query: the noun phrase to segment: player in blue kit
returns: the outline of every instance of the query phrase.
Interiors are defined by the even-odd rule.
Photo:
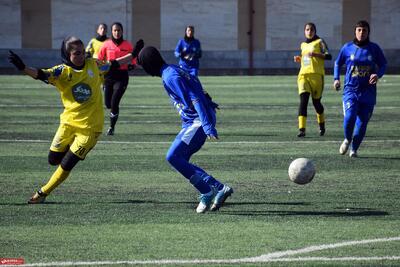
[[[175,49],[174,55],[179,59],[179,63],[180,67],[186,70],[191,74],[198,77],[199,62],[199,58],[201,58],[202,54],[201,46],[199,41],[194,38],[194,26],[187,26],[185,30],[185,34],[184,38],[179,40]]]
[[[374,107],[376,103],[377,85],[378,79],[382,77],[385,71],[387,62],[381,49],[376,43],[370,42],[369,37],[370,27],[367,21],[358,21],[355,26],[355,37],[353,41],[345,44],[341,49],[335,62],[334,71],[334,88],[340,90],[340,68],[344,63],[346,66],[346,73],[342,98],[343,104],[344,119],[343,124],[345,138],[339,149],[340,154],[345,155],[351,143],[350,157],[357,157],[357,151],[366,133],[367,125],[373,113]]]
[[[216,121],[216,109],[218,105],[212,101],[211,97],[204,91],[198,78],[188,73],[178,66],[166,64],[164,60],[157,49],[153,47],[146,47],[139,52],[138,63],[149,75],[161,77],[164,87],[174,106],[177,110],[181,118],[182,124],[182,129],[178,134],[168,151],[166,157],[167,161],[180,173],[201,193],[200,198],[200,202],[196,209],[196,213],[205,213],[209,208],[212,212],[218,210],[225,201],[233,192],[232,188],[223,184],[207,173],[199,167],[189,162],[192,155],[201,149],[206,139],[215,140],[219,138],[215,127]]]

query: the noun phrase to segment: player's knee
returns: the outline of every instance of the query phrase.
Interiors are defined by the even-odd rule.
[[[59,165],[61,162],[66,153],[67,152],[58,152],[50,151],[48,155],[48,163],[53,166]]]
[[[177,154],[173,153],[168,153],[167,152],[166,159],[170,165],[174,167],[178,167],[179,165],[179,163],[181,159]]]
[[[299,112],[299,116],[307,116],[307,110],[308,102],[310,94],[308,93],[304,93],[300,94],[300,99]]]
[[[324,112],[324,108],[320,100],[321,99],[313,99],[313,104],[317,113],[320,114],[322,114]]]
[[[70,151],[68,151],[64,157],[61,162],[61,166],[64,170],[69,171],[71,171],[75,166],[81,159]]]
[[[172,153],[167,153],[166,158],[165,156],[167,162],[168,161],[171,165],[175,165],[173,164],[176,160],[176,156]]]

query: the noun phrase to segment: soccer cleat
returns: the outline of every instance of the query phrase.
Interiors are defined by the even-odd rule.
[[[358,151],[350,150],[349,155],[349,157],[354,158],[358,157],[357,152]]]
[[[344,140],[341,145],[339,149],[340,154],[342,155],[346,154],[347,151],[349,147],[350,143],[347,139],[344,139]]]
[[[35,192],[33,196],[28,200],[28,204],[40,204],[44,202],[47,196],[48,195],[44,193],[40,190],[36,192]]]
[[[109,128],[107,131],[106,135],[109,136],[113,136],[114,134],[114,128],[110,127]]]
[[[228,197],[230,197],[233,192],[234,192],[232,188],[228,186],[224,185],[223,189],[217,192],[216,197],[215,195],[214,201],[210,209],[212,211],[217,211],[224,203]]]
[[[215,190],[212,186],[211,188],[211,190],[209,193],[203,194],[200,195],[200,201],[196,209],[196,212],[199,213],[204,213],[208,210],[215,195]]]
[[[320,136],[324,136],[326,130],[325,129],[325,123],[320,123],[320,127],[319,134]]]
[[[301,128],[300,130],[299,128],[299,132],[297,136],[298,137],[305,137],[306,133],[305,135],[305,128]]]

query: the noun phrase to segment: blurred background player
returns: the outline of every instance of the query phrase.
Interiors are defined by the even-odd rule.
[[[102,45],[107,39],[107,26],[105,23],[101,23],[97,26],[96,33],[96,37],[92,38],[89,42],[86,48],[86,56],[88,57],[92,57],[96,59],[98,58],[98,54]]]
[[[179,63],[180,67],[188,71],[191,75],[198,76],[199,64],[199,58],[201,58],[202,54],[201,46],[199,41],[194,38],[194,26],[186,26],[184,38],[179,40],[175,49],[175,57],[179,58]]]
[[[376,43],[370,42],[369,38],[370,28],[368,21],[363,20],[356,23],[354,31],[355,37],[353,41],[345,44],[341,49],[335,62],[334,69],[334,88],[339,90],[341,85],[340,80],[340,68],[344,63],[346,66],[346,71],[342,98],[344,118],[343,124],[344,132],[344,140],[339,149],[340,154],[345,155],[351,143],[350,157],[357,157],[357,151],[365,135],[368,123],[373,113],[374,107],[376,103],[377,85],[378,79],[383,76],[386,68],[387,62],[381,49]]]
[[[119,114],[119,105],[128,85],[129,79],[128,68],[128,64],[122,64],[118,69],[108,73],[105,77],[104,88],[104,98],[107,109],[110,109],[110,126],[107,131],[107,135],[114,135],[115,129]],[[103,44],[98,55],[98,59],[104,61],[110,61],[128,54],[132,53],[133,49],[133,45],[128,41],[123,39],[123,27],[121,23],[115,21],[111,27],[112,34],[111,39],[106,40]],[[132,62],[132,64],[136,64],[135,58]]]
[[[180,173],[201,193],[200,198],[200,202],[196,209],[196,213],[205,213],[209,208],[212,212],[218,210],[225,201],[233,192],[232,188],[221,183],[199,167],[189,162],[192,155],[201,149],[207,138],[211,140],[218,139],[217,131],[215,127],[216,121],[216,109],[218,105],[212,101],[208,94],[205,93],[200,82],[196,76],[191,75],[178,66],[166,64],[164,60],[157,49],[153,47],[146,47],[139,52],[138,62],[148,75],[161,77],[165,89],[173,104],[180,115],[182,123],[182,129],[178,134],[168,151],[166,157],[167,161]]]
[[[305,41],[301,43],[301,56],[294,56],[294,61],[302,64],[301,65],[297,82],[300,101],[298,116],[298,126],[299,130],[298,137],[305,137],[306,133],[307,110],[309,98],[311,94],[313,105],[317,114],[317,121],[319,125],[319,133],[322,137],[325,133],[325,125],[324,108],[321,101],[324,85],[324,76],[325,74],[324,61],[333,59],[325,42],[316,33],[316,28],[315,24],[310,22],[305,24],[304,29]]]
[[[105,73],[119,67],[119,63],[123,63],[128,61],[132,58],[131,54],[127,59],[123,58],[104,65],[99,64],[95,59],[85,58],[85,54],[83,42],[79,39],[75,37],[67,37],[62,43],[61,50],[62,64],[48,69],[39,69],[26,66],[20,57],[11,51],[8,57],[10,63],[16,66],[16,68],[35,79],[54,85],[60,93],[60,96],[64,107],[64,111],[60,116],[60,125],[55,135],[51,145],[48,157],[48,161],[50,165],[58,166],[48,182],[29,199],[28,204],[36,204],[43,203],[48,195],[60,184],[67,178],[74,167],[80,160],[84,160],[87,154],[96,145],[98,138],[102,131],[104,122],[103,105],[101,91],[101,85],[103,81],[103,77]]]

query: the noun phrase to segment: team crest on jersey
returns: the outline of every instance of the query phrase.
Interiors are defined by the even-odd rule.
[[[188,80],[192,79],[191,78],[190,74],[183,70],[184,69],[179,68],[178,70],[181,75]]]
[[[57,66],[54,70],[54,77],[56,77],[60,76],[64,68],[64,66],[62,65]]]
[[[353,61],[355,57],[355,55],[353,54],[350,55],[350,60],[352,60]]]
[[[89,77],[93,78],[94,76],[94,74],[92,70],[90,69],[88,69],[87,73]]]
[[[371,55],[367,55],[369,56],[367,57],[368,61],[372,61],[372,56]]]
[[[75,100],[79,103],[83,103],[85,102],[91,97],[92,93],[90,86],[84,83],[79,83],[72,87],[72,94]]]

